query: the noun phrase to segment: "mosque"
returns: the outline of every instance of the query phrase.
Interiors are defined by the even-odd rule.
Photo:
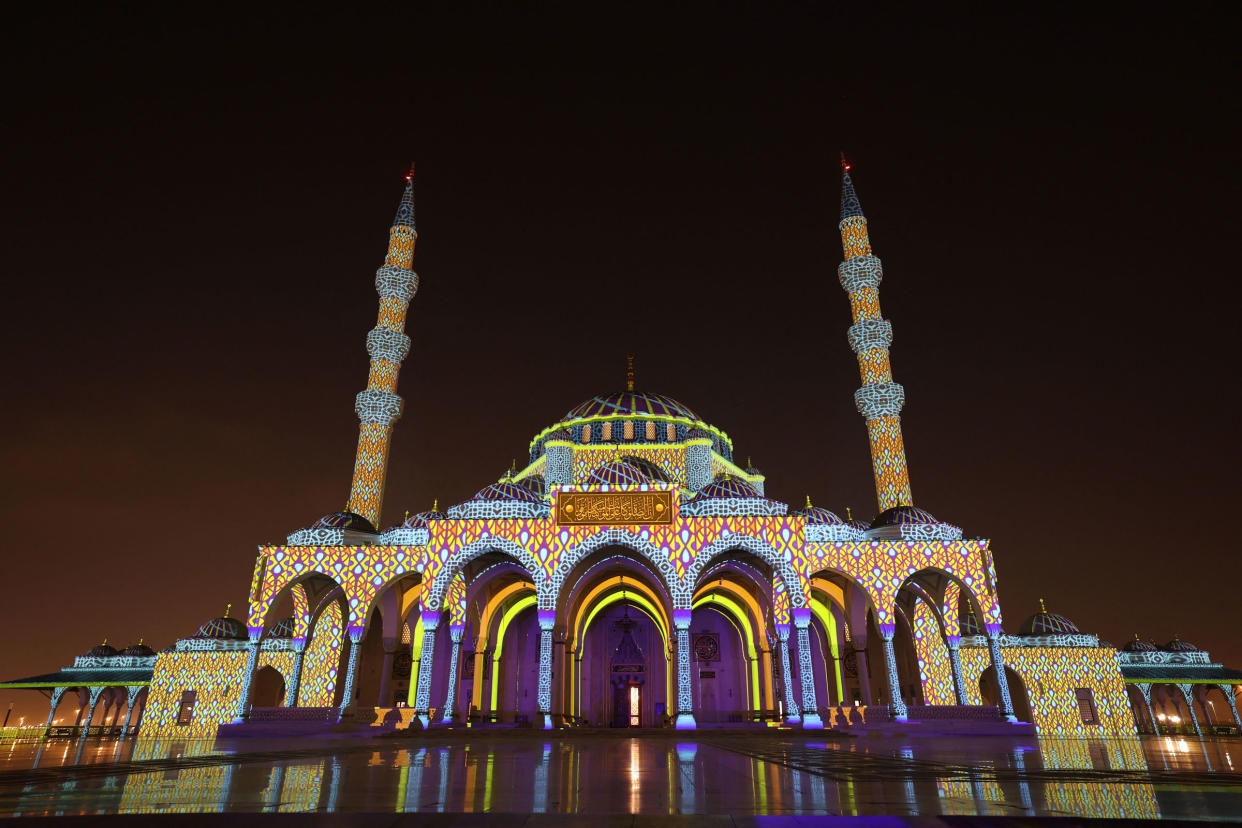
[[[386,529],[381,518],[392,431],[403,410],[397,376],[411,345],[404,322],[420,281],[412,269],[416,238],[411,170],[377,275],[378,323],[365,337],[371,364],[366,388],[355,399],[360,432],[348,507],[258,550],[243,618],[227,612],[160,653],[140,643],[119,651],[104,642],[57,672],[1,683],[0,687],[38,689],[50,695],[49,733],[136,732],[142,737],[202,737],[272,728],[586,727],[677,728],[745,727],[832,728],[940,726],[1069,736],[1241,728],[1234,696],[1242,675],[1176,638],[1163,648],[1137,639],[1117,649],[1042,606],[1012,634],[1004,633],[996,565],[989,540],[972,538],[913,504],[901,428],[904,388],[894,381],[889,359],[894,327],[880,310],[881,260],[874,255],[848,164],[844,164],[840,227],[844,258],[837,271],[854,319],[846,334],[862,373],[854,399],[868,433],[878,504],[874,520],[845,519],[808,501],[792,506],[766,496],[764,474],[738,459],[730,436],[684,403],[637,387],[631,364],[624,389],[585,400],[531,438],[527,460],[464,502],[411,515]]]

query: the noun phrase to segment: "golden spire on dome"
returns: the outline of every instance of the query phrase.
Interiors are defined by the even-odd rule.
[[[813,508],[811,498],[807,493],[805,503],[805,510],[809,510]]]
[[[626,358],[626,391],[632,393],[635,389],[634,355],[629,353]]]
[[[1041,613],[1048,613],[1045,602],[1045,598],[1039,598],[1040,609]]]
[[[226,606],[226,611],[224,617],[228,618],[231,617],[231,610],[232,604],[228,603]]]

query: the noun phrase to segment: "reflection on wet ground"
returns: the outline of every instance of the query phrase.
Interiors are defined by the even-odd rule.
[[[754,814],[1056,816],[1242,819],[1242,740],[1137,739],[1129,740],[814,738],[792,732],[700,732],[692,742],[661,731],[633,737],[610,733],[544,737],[527,733],[433,733],[410,739],[227,740],[193,742],[63,741],[11,743],[0,748],[0,816],[29,815],[250,812],[372,812],[626,814]]]

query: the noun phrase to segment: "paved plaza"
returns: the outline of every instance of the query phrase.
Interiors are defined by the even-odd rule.
[[[239,815],[310,815],[314,824],[404,824],[411,819],[432,824],[563,824],[569,821],[615,824],[835,824],[835,817],[892,817],[875,824],[978,824],[1045,817],[1086,817],[1242,820],[1242,740],[1141,739],[1103,740],[840,738],[779,731],[701,731],[691,741],[666,732],[540,734],[529,731],[485,732],[459,731],[398,738],[343,738],[281,742],[253,739],[148,743],[93,740],[9,743],[0,754],[0,816],[61,817],[72,823],[128,823],[137,815],[201,815],[174,820],[236,825]]]

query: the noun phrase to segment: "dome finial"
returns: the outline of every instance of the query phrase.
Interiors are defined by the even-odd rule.
[[[433,507],[432,511],[434,512],[438,511],[438,498],[433,498]]]
[[[846,508],[847,514],[847,520],[852,522],[853,520],[851,508],[847,504]]]
[[[224,617],[228,618],[231,617],[231,610],[232,604],[228,603],[226,606],[226,611]]]
[[[1047,613],[1046,603],[1043,597],[1039,598],[1040,610],[1043,613]]]
[[[142,646],[144,643],[144,638],[140,636],[138,643],[139,646]]]
[[[405,512],[404,521],[408,521],[410,514],[408,509],[406,509]]]
[[[104,638],[101,643],[101,647],[107,645],[108,639],[109,638],[105,637]]]
[[[629,353],[626,358],[626,388],[627,392],[634,392],[635,386],[634,355]]]
[[[808,511],[813,508],[811,498],[807,493],[805,503],[805,507]]]

